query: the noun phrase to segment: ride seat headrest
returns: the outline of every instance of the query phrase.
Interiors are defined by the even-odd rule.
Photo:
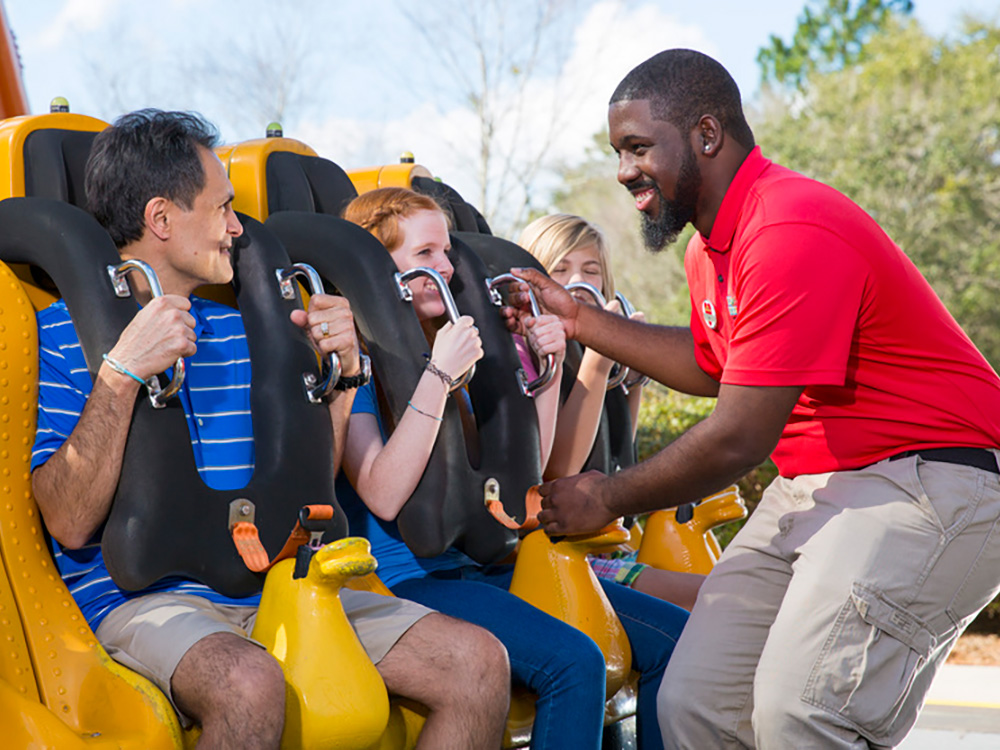
[[[26,197],[38,197],[60,200],[86,210],[85,167],[96,133],[87,131],[52,129],[44,129],[31,132],[25,140],[23,149],[25,193]]]
[[[357,191],[344,170],[332,161],[319,157],[277,150],[269,155],[266,166],[268,213],[273,214],[282,211],[302,211],[340,216],[347,204],[357,196]]]
[[[477,210],[464,200],[460,194],[453,188],[445,183],[427,177],[415,176],[412,181],[412,187],[415,191],[434,198],[451,217],[453,231],[487,234],[491,234],[491,230],[483,217]]]

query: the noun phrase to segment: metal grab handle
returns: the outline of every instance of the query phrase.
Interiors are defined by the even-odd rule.
[[[616,298],[622,306],[623,313],[625,317],[631,319],[632,315],[636,312],[634,307],[622,292],[618,291],[616,294]],[[624,382],[624,386],[626,390],[636,387],[637,385],[641,387],[646,385],[650,380],[649,376],[641,375],[633,380]]]
[[[321,355],[321,370],[319,379],[314,372],[303,373],[303,380],[309,400],[314,403],[319,403],[331,392],[340,378],[342,371],[342,364],[339,357],[334,351],[327,355]],[[296,263],[288,268],[277,268],[275,272],[282,298],[288,300],[295,299],[295,279],[299,277],[306,279],[311,296],[325,293],[321,277],[313,267],[305,263]]]
[[[555,374],[556,367],[554,354],[547,354],[542,371],[535,380],[528,382],[527,378],[522,367],[518,369],[518,380],[523,395],[531,397],[550,382]],[[505,283],[525,283],[509,272],[486,280],[486,285],[492,301],[498,306],[502,306],[502,300],[495,287]],[[537,318],[541,313],[533,293],[529,286],[528,294],[532,315]]]
[[[565,286],[569,292],[578,291],[582,291],[591,296],[601,309],[605,308],[607,301],[603,294],[594,286],[587,282],[574,282]],[[628,368],[616,362],[609,374],[606,389],[611,390],[623,383],[629,372]],[[620,302],[624,298],[616,294]],[[624,311],[627,300],[622,305]]]
[[[117,265],[108,265],[106,269],[114,289],[116,296],[123,298],[131,296],[131,291],[126,277],[133,271],[138,271],[144,275],[153,299],[164,295],[156,273],[148,263],[138,259],[128,259]],[[185,379],[185,367],[183,358],[179,358],[175,361],[173,376],[166,388],[162,388],[157,375],[150,376],[144,382],[152,408],[163,409],[167,401],[179,391]]]
[[[439,272],[429,267],[416,267],[406,271],[394,273],[394,279],[398,294],[403,301],[412,302],[412,292],[407,285],[413,279],[419,277],[427,277],[436,285],[445,307],[446,313],[450,322],[454,324],[458,321],[460,314],[447,282]],[[464,386],[471,380],[475,373],[475,363],[463,375],[453,381],[449,391],[453,391]]]

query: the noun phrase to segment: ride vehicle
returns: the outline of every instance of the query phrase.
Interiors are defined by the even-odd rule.
[[[8,119],[0,124],[0,175],[4,179],[0,207],[5,264],[0,267],[0,351],[5,352],[0,367],[0,469],[5,502],[0,510],[0,552],[4,558],[0,591],[0,629],[7,647],[0,663],[0,713],[10,747],[191,747],[198,732],[183,732],[168,702],[150,683],[113,662],[100,647],[57,573],[31,492],[29,466],[37,396],[37,361],[34,313],[64,294],[63,284],[52,285],[50,276],[71,280],[91,274],[97,292],[85,292],[81,308],[90,314],[88,293],[120,304],[103,269],[117,258],[99,250],[94,259],[81,250],[91,242],[105,252],[110,246],[74,205],[82,202],[82,172],[89,141],[106,123],[67,113]],[[290,576],[291,560],[274,567],[270,577],[284,576],[273,597],[276,609],[288,611],[297,601],[300,615],[289,620],[287,628],[268,620],[268,603],[262,603],[260,626],[273,634],[262,638],[284,663],[292,691],[313,689],[317,677],[301,674],[318,647],[343,660],[336,673],[349,675],[327,705],[336,705],[337,712],[300,711],[305,700],[291,700],[286,746],[315,747],[324,731],[357,735],[349,739],[326,735],[322,743],[338,747],[411,747],[419,726],[419,710],[393,709],[395,718],[384,732],[388,711],[380,681],[370,679],[374,669],[352,644],[350,627],[336,627],[336,587],[354,575],[366,576],[356,585],[378,588],[378,581],[368,575],[374,563],[355,542],[329,545],[311,557],[304,584]],[[557,575],[559,583],[579,575],[584,590],[592,573],[581,561],[592,540],[568,540],[552,546],[536,531],[543,553],[577,572]],[[517,499],[500,513],[485,511],[488,524],[503,515],[520,527],[530,521],[524,493],[503,490]],[[609,694],[624,682],[626,664],[619,638],[605,653],[618,649],[618,659],[610,659]],[[530,710],[513,721],[509,747],[525,743]],[[61,245],[46,261],[48,276],[39,272],[27,250]],[[506,546],[516,533],[491,527],[487,537]],[[134,304],[126,297],[111,317],[134,314]],[[484,508],[490,508],[485,479],[477,475]],[[623,533],[615,529],[597,543],[622,542]],[[575,594],[566,599],[575,609],[587,596]],[[325,627],[322,645],[308,638]],[[277,304],[287,319],[287,304],[297,304],[294,298]],[[321,612],[315,607],[316,596],[327,599]],[[590,605],[607,613],[606,600]],[[528,560],[530,545],[526,543],[521,556]],[[213,291],[224,297],[233,293],[226,289]],[[297,634],[293,637],[277,636],[278,631]],[[240,197],[252,192],[238,186]],[[62,258],[74,261],[61,269]],[[595,636],[614,628],[610,623]],[[472,251],[467,265],[476,265]]]

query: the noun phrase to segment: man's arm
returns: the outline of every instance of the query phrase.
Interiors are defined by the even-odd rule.
[[[626,319],[619,315],[587,307],[580,313],[578,342],[599,352],[605,356],[643,373],[672,389],[696,396],[718,396],[720,384],[708,375],[697,363],[693,336],[689,328],[655,325]]]
[[[758,387],[722,385],[715,412],[651,458],[611,477],[592,472],[544,484],[541,489],[543,510],[538,517],[548,534],[569,534],[595,531],[620,516],[665,508],[700,499],[729,485],[765,460],[773,450],[803,388],[799,386],[783,387]]]
[[[85,545],[107,516],[118,480],[126,441],[139,383],[114,371],[105,363],[100,369],[92,391],[77,426],[63,445],[32,474],[33,493],[50,534],[64,547],[74,549]]]
[[[79,420],[65,443],[32,474],[33,493],[49,532],[62,545],[73,550],[86,544],[107,517],[118,481],[126,442],[139,384],[129,376],[118,372],[105,361],[99,369],[93,389]],[[170,367],[178,357],[191,356],[195,351],[194,318],[189,314],[190,300],[174,295],[166,295],[152,301],[140,311],[125,330],[108,356],[138,377],[145,379]]]
[[[695,358],[693,337],[689,328],[649,325],[580,303],[560,285],[535,269],[513,269],[514,273],[530,286],[542,311],[558,316],[562,321],[568,336],[612,359],[646,374],[669,387],[692,395],[713,396],[718,394],[719,384],[700,368]],[[511,301],[518,307],[503,310],[510,327],[514,320],[527,314],[526,292],[514,290]]]
[[[308,311],[298,310],[292,312],[291,320],[305,331],[315,348],[323,355],[336,354],[340,360],[342,377],[351,377],[360,374],[359,347],[350,305],[346,298],[332,295],[318,294],[310,298]],[[333,431],[334,451],[332,458],[335,473],[340,471],[347,434],[347,429],[355,393],[354,388],[344,391],[335,391],[329,399],[328,407]]]

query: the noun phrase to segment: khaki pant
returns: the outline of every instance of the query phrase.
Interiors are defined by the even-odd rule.
[[[776,479],[706,581],[665,674],[658,696],[658,714],[666,748],[701,750],[744,747],[765,750],[895,747],[914,725],[930,683],[960,633],[1000,588],[1000,476],[981,469],[914,458],[881,462],[862,470]]]
[[[130,600],[110,612],[97,629],[96,636],[112,658],[149,679],[165,693],[176,709],[171,689],[171,678],[181,659],[194,644],[209,635],[220,632],[232,633],[256,644],[250,637],[258,607],[217,604],[199,596],[166,592],[144,595]],[[345,613],[372,662],[377,664],[413,624],[433,610],[404,599],[344,588],[340,594]],[[192,721],[178,710],[183,725],[188,727]]]

